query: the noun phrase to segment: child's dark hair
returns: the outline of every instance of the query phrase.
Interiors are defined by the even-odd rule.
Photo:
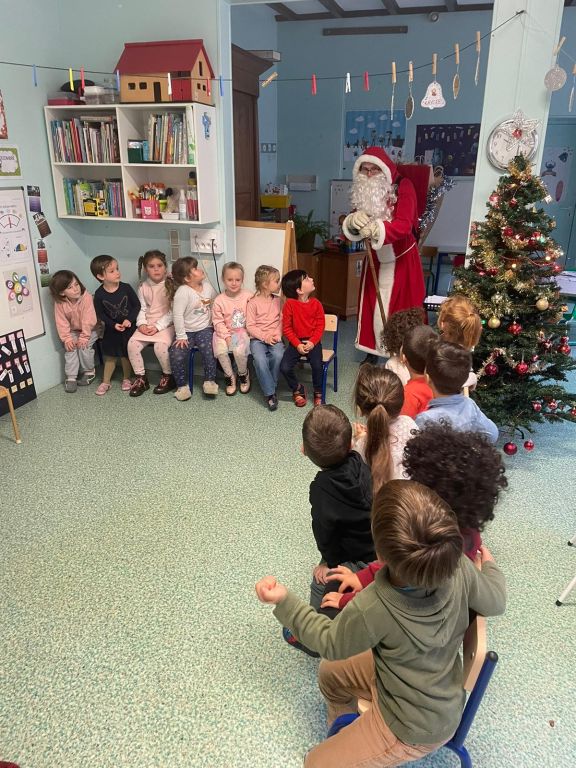
[[[411,369],[417,374],[424,374],[430,343],[438,338],[436,333],[429,325],[420,325],[409,329],[405,335],[402,346],[402,353]]]
[[[147,268],[148,263],[154,259],[159,259],[167,270],[168,268],[166,255],[162,252],[158,250],[148,250],[143,256],[139,257],[138,264],[138,279],[141,280],[142,276],[142,270]],[[166,294],[171,301],[177,288],[173,288],[171,275],[167,274],[164,281]]]
[[[198,260],[194,257],[188,256],[177,259],[172,265],[172,273],[171,280],[166,283],[166,291],[170,301],[173,301],[175,293],[180,286],[185,284],[185,280],[193,269],[198,268]]]
[[[60,294],[69,287],[73,280],[76,280],[80,287],[82,296],[85,292],[86,288],[74,272],[67,270],[60,270],[55,272],[50,282],[49,289],[54,301],[58,303],[65,301],[65,297]]]
[[[494,509],[501,491],[508,486],[504,465],[500,452],[478,432],[455,430],[448,423],[429,423],[405,445],[403,465],[410,478],[434,490],[453,509],[461,529],[467,528],[482,531],[486,522],[494,518]]]
[[[382,341],[383,345],[390,355],[399,355],[405,335],[409,329],[424,324],[425,320],[425,315],[424,310],[420,307],[413,307],[413,308],[396,312],[390,315],[382,332]]]
[[[463,540],[454,513],[442,498],[432,490],[421,484],[410,480],[393,480],[383,485],[374,499],[372,509],[372,533],[378,559],[384,561],[399,585],[435,589],[448,580],[454,573],[462,556]]]
[[[365,456],[366,462],[371,469],[374,493],[392,477],[392,461],[390,447],[390,422],[399,416],[404,402],[404,393],[402,383],[397,375],[381,366],[365,363],[360,367],[354,388],[353,399],[362,416],[366,417],[366,441]]]
[[[103,275],[108,266],[117,260],[113,257],[109,255],[99,255],[92,259],[90,264],[90,268],[91,272],[96,279],[102,282],[100,275]]]
[[[460,345],[439,340],[431,343],[426,361],[426,372],[438,393],[444,395],[451,395],[460,393],[470,373],[472,361],[471,353]]]
[[[286,298],[298,299],[298,295],[297,291],[301,288],[302,282],[307,276],[307,271],[296,269],[288,272],[283,276],[281,284],[283,293]]]
[[[244,267],[239,262],[231,261],[224,264],[222,268],[222,278],[224,279],[227,271],[234,270],[238,270],[242,273],[242,278],[244,278]]]
[[[342,464],[350,451],[352,436],[352,429],[349,419],[340,409],[333,405],[323,405],[313,408],[307,415],[303,423],[302,431],[304,454],[317,466],[324,469]]]

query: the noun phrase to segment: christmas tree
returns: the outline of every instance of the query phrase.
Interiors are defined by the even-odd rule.
[[[563,270],[557,262],[564,253],[550,236],[556,224],[537,203],[543,200],[550,201],[547,190],[540,178],[532,174],[529,162],[520,154],[509,164],[509,175],[502,176],[487,204],[488,212],[483,222],[474,222],[471,229],[472,256],[468,267],[456,270],[452,291],[467,296],[478,308],[483,324],[482,336],[473,354],[474,369],[478,377],[478,385],[472,396],[486,415],[511,434],[512,440],[517,431],[523,437],[522,427],[532,432],[531,424],[545,421],[576,420],[576,394],[566,392],[561,383],[566,381],[566,372],[576,368],[576,360],[571,358],[567,326],[561,323],[567,308],[559,297],[559,288],[553,276]],[[508,452],[516,453],[516,445],[508,443]],[[531,451],[533,444],[529,439],[524,446]]]

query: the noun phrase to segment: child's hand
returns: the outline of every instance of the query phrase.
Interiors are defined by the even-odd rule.
[[[119,332],[124,332],[126,328],[125,327],[123,324],[118,324],[118,323],[114,325],[115,330],[116,330]]]
[[[262,603],[269,604],[279,604],[287,595],[287,589],[283,585],[279,583],[275,577],[271,576],[266,576],[256,583],[255,588],[258,598]]]
[[[128,319],[125,319],[122,324],[124,328],[130,328],[132,324]]]
[[[143,334],[146,335],[150,335],[150,328],[151,327],[146,324],[141,324],[143,325],[138,326],[138,331]]]
[[[328,580],[335,580],[340,581],[340,586],[338,590],[340,594],[349,589],[353,591],[360,591],[363,587],[357,575],[347,567],[339,565],[329,571]]]
[[[76,343],[74,339],[71,339],[64,342],[65,350],[68,352],[73,351],[76,347]]]
[[[306,349],[305,345],[306,344],[300,343],[296,348],[300,355],[305,355],[306,353]]]
[[[309,353],[314,347],[315,345],[310,341],[305,341],[303,345],[305,349],[305,353]]]
[[[77,339],[79,340],[76,343],[77,348],[80,349],[86,349],[88,345],[88,341],[86,340]]]
[[[328,565],[321,563],[313,569],[313,577],[318,583],[325,584],[327,580],[327,574],[329,570]]]
[[[339,605],[342,595],[338,592],[331,592],[324,595],[321,604],[321,608],[332,608],[339,609]]]
[[[477,554],[475,560],[475,564],[480,570],[482,565],[486,562],[495,562],[495,560],[489,549],[485,546],[481,545],[480,549]]]
[[[153,325],[149,325],[148,328],[148,335],[154,335],[159,332],[158,331],[157,327]]]
[[[176,339],[173,343],[172,347],[181,348],[189,348],[189,343],[187,339]]]
[[[359,422],[355,422],[352,426],[353,434],[353,439],[356,440],[367,434],[367,429],[365,424]]]

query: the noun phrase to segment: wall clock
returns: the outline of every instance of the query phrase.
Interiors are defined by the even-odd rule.
[[[492,165],[501,170],[506,170],[510,162],[518,155],[523,155],[527,160],[531,160],[536,154],[539,138],[537,129],[539,121],[526,118],[522,111],[518,109],[512,119],[504,120],[495,127],[490,134],[487,144],[488,157]]]

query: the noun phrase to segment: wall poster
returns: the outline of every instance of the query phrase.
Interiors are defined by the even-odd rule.
[[[479,143],[480,124],[434,124],[430,125],[418,125],[416,133],[415,158],[434,167],[442,166],[446,176],[474,176]]]
[[[381,146],[393,160],[397,161],[403,157],[406,127],[406,118],[403,110],[394,110],[393,115],[389,110],[374,110],[352,111],[346,112],[344,144],[343,151],[343,164],[352,167],[356,159],[369,146]]]

